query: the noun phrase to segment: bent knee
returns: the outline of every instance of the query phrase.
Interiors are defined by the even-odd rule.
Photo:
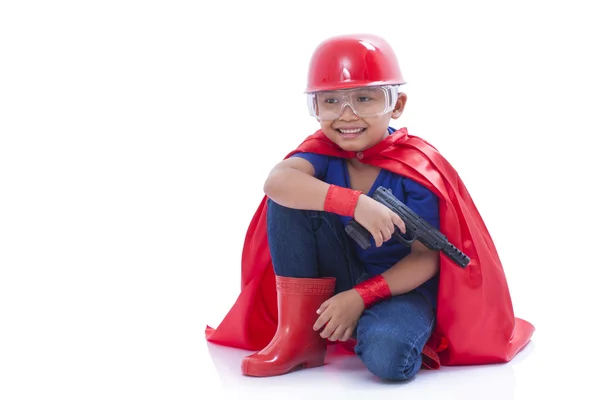
[[[287,221],[296,219],[302,215],[303,210],[296,209],[284,206],[280,204],[269,198],[267,200],[267,214],[269,222],[274,222],[278,223],[283,221]]]
[[[269,214],[277,214],[277,216],[292,216],[290,217],[305,216],[307,211],[307,210],[288,207],[280,204],[276,202],[270,198],[267,198],[267,210]]]
[[[267,206],[269,211],[274,212],[280,212],[291,211],[291,209],[287,207],[281,205],[270,198],[267,198]]]
[[[411,344],[404,342],[398,338],[382,338],[377,340],[373,340],[368,343],[360,343],[357,347],[357,354],[361,359],[363,363],[370,372],[381,379],[399,381],[411,379],[420,369],[422,361],[420,351]]]

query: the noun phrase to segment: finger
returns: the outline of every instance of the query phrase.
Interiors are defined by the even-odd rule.
[[[341,339],[338,340],[342,341],[346,341],[349,340],[352,336],[353,330],[352,328],[348,328],[344,333],[344,334]]]
[[[396,228],[396,226],[394,224],[393,220],[389,221],[389,222],[387,226],[390,231],[390,232],[392,236],[394,232]]]
[[[382,231],[383,241],[385,242],[391,239],[392,234],[393,230],[392,232],[387,226],[382,229]]]
[[[316,331],[320,330],[329,320],[330,318],[329,313],[325,312],[326,313],[321,314],[313,326],[313,329]]]
[[[332,341],[336,341],[340,339],[345,333],[346,328],[344,328],[340,325],[338,325],[338,326],[333,333],[329,336],[329,340]]]
[[[402,233],[406,233],[406,227],[404,222],[398,215],[394,213],[392,217],[392,219],[395,225],[399,228]]]
[[[331,299],[329,299],[327,300],[321,304],[317,311],[317,314],[322,314],[326,309],[329,306],[330,302]]]
[[[320,336],[323,338],[329,338],[338,326],[336,323],[332,322],[330,319],[325,327],[321,332]]]
[[[373,237],[376,245],[376,247],[380,247],[382,245],[383,241],[382,233],[379,231],[378,231],[373,234]]]

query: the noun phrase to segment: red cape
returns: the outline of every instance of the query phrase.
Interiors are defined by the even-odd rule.
[[[435,330],[424,352],[424,365],[435,369],[441,365],[464,365],[485,364],[510,361],[529,341],[534,331],[533,325],[514,316],[510,294],[503,268],[491,237],[463,182],[448,161],[432,146],[421,138],[410,135],[404,127],[373,147],[364,151],[361,161],[407,177],[425,186],[439,197],[440,231],[472,260],[464,270],[441,254],[437,318]],[[267,241],[266,226],[266,195],[261,202],[248,228],[242,254],[242,291],[234,305],[217,329],[206,327],[206,339],[213,343],[250,350],[260,350],[270,342],[277,329],[277,306],[274,274]],[[288,154],[286,158],[298,152],[310,152],[346,158],[356,157],[356,153],[344,151],[332,142],[320,130],[304,140],[297,149]]]

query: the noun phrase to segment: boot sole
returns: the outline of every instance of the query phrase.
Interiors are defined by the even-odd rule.
[[[266,377],[283,375],[300,370],[319,367],[325,365],[325,354],[321,357],[316,357],[310,360],[307,360],[291,367],[285,366],[280,366],[281,370],[272,365],[266,366],[253,364],[251,360],[245,358],[242,362],[242,371],[243,375],[255,377]]]

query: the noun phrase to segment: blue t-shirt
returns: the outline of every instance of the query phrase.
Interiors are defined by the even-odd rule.
[[[372,196],[377,188],[382,186],[391,190],[395,196],[434,227],[438,229],[440,225],[439,218],[438,198],[435,194],[418,183],[406,177],[381,169],[367,196]],[[357,257],[364,265],[370,276],[375,276],[390,268],[409,253],[411,248],[392,238],[386,242],[379,248],[375,247],[374,241],[371,236],[371,248],[364,250],[349,238],[349,243],[355,245]],[[315,177],[327,183],[343,187],[350,187],[350,180],[346,160],[342,158],[333,157],[312,153],[296,153],[294,157],[300,157],[310,162],[315,170]],[[438,274],[415,289],[430,300],[431,305],[436,309],[438,284]],[[345,227],[352,218],[344,216],[338,216]]]

